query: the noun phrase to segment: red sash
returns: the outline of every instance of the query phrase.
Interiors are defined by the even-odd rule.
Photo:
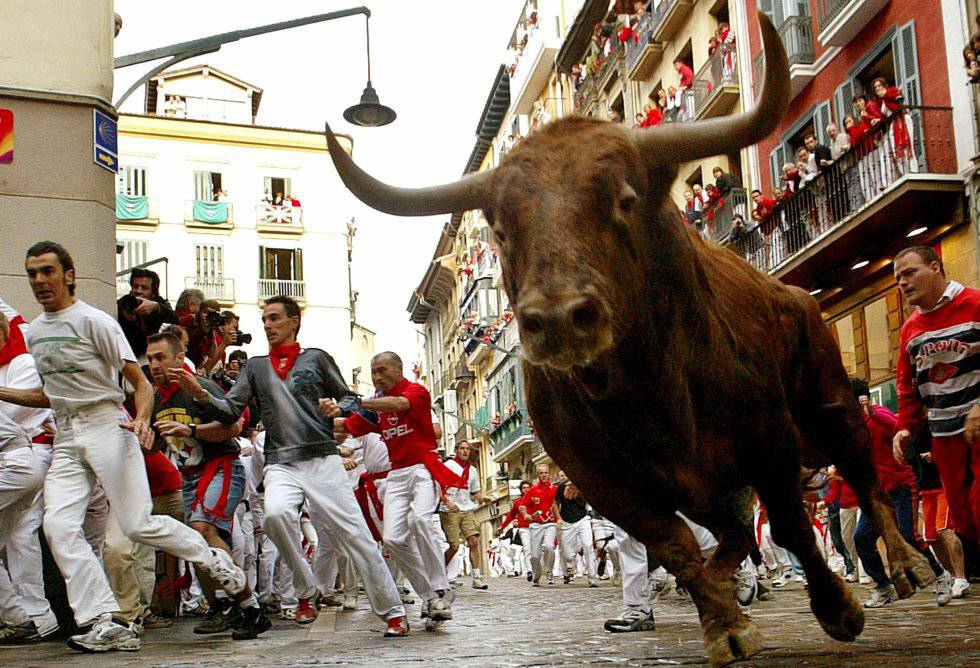
[[[355,497],[370,531],[376,541],[382,542],[383,538],[371,516],[368,504],[369,500],[374,508],[379,519],[383,519],[383,504],[379,497],[375,480],[387,478],[389,471],[377,473],[361,473],[355,493]]]
[[[235,453],[218,456],[204,465],[202,474],[195,491],[195,499],[190,509],[200,508],[203,513],[221,520],[231,520],[230,516],[227,510],[227,503],[229,491],[232,480],[232,464],[239,456]],[[208,487],[217,474],[219,465],[221,467],[223,476],[222,490],[218,500],[213,508],[207,508],[204,503]]]
[[[9,320],[8,325],[8,334],[6,343],[0,349],[0,367],[5,366],[11,362],[17,356],[28,353],[26,343],[20,326],[25,323],[23,318],[19,315]]]

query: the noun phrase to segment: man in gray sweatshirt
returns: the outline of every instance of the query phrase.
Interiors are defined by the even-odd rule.
[[[320,399],[335,400],[347,415],[359,409],[359,399],[349,390],[333,358],[321,349],[301,349],[296,339],[301,323],[301,308],[292,298],[279,296],[265,301],[262,318],[271,354],[250,358],[227,396],[222,399],[207,392],[186,369],[175,369],[168,372],[197,400],[215,407],[223,423],[235,422],[249,403],[255,401],[266,430],[264,484],[265,494],[264,532],[272,539],[292,571],[300,602],[295,621],[304,625],[316,620],[318,586],[299,540],[299,511],[305,502],[321,542],[328,533],[344,547],[360,573],[373,611],[388,622],[385,637],[407,636],[409,629],[399,592],[359,509],[333,437],[332,426],[319,410]]]

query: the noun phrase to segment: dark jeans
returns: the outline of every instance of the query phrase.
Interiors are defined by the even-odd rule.
[[[842,537],[841,530],[839,503],[834,502],[827,504],[829,529],[834,547],[844,560],[847,574],[853,572],[854,568],[852,557],[849,553]]]
[[[891,584],[890,578],[885,572],[885,568],[876,547],[876,542],[879,536],[866,513],[862,513],[855,532],[854,539],[858,554],[867,573],[874,581],[877,587],[885,587]],[[923,551],[914,534],[915,511],[912,490],[904,485],[890,493],[892,499],[899,531],[905,540],[927,557],[934,572],[938,575],[942,574],[943,569],[929,551]]]

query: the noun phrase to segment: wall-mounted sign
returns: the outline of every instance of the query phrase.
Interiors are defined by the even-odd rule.
[[[8,109],[0,109],[0,164],[9,164],[13,162],[14,120],[13,111]]]
[[[114,173],[118,171],[117,123],[115,119],[97,110],[93,110],[93,139],[94,163]]]

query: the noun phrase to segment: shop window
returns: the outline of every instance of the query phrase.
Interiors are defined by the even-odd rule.
[[[845,370],[849,376],[857,376],[858,371],[857,358],[857,347],[855,339],[854,319],[854,315],[848,315],[834,322],[833,325],[840,350],[843,364]]]

